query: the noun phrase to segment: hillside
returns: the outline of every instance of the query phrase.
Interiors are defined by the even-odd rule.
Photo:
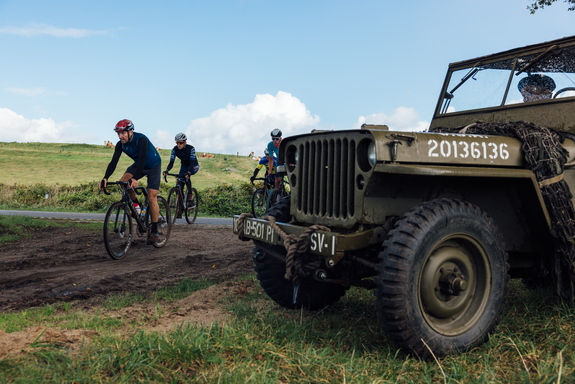
[[[78,144],[32,143],[0,142],[0,164],[1,172],[0,183],[7,185],[33,185],[39,183],[50,185],[67,185],[74,186],[86,183],[98,182],[102,177],[115,149],[101,145]],[[244,156],[213,154],[214,157],[199,157],[203,152],[197,150],[197,154],[200,165],[200,170],[192,179],[195,187],[201,191],[208,187],[213,187],[220,184],[228,184],[237,185],[243,182],[247,182],[258,162]],[[131,163],[129,158],[123,154],[115,172],[109,180],[117,180]],[[171,148],[160,150],[163,170],[168,165]],[[173,172],[179,170],[179,160],[175,161]],[[175,179],[171,178],[168,183],[173,184]]]

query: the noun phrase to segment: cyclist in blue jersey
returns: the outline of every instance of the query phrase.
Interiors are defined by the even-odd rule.
[[[103,179],[99,184],[100,191],[106,187],[108,179],[114,172],[122,152],[129,156],[135,162],[127,168],[120,181],[131,183],[132,188],[138,187],[138,180],[146,175],[148,181],[147,185],[151,223],[151,232],[147,241],[147,245],[152,245],[157,241],[159,236],[157,228],[157,224],[159,216],[159,207],[157,201],[157,196],[160,185],[161,175],[161,159],[155,147],[145,135],[134,131],[134,125],[130,120],[124,119],[117,123],[114,130],[118,134],[119,140],[115,147],[115,150],[111,161],[108,166]],[[134,191],[129,191],[132,200],[139,205]]]
[[[266,168],[266,174],[268,169],[270,169],[268,156],[269,152],[267,148],[263,151],[265,156],[261,158],[258,165],[255,169],[252,177],[250,177],[250,181],[253,183],[259,171],[265,166]],[[270,176],[267,177],[267,182],[271,183],[269,184],[274,184],[275,175],[276,159],[277,158],[273,157],[273,162],[271,166],[271,172]]]
[[[187,136],[183,133],[178,133],[175,137],[176,146],[172,149],[169,163],[166,169],[163,173],[165,176],[172,168],[176,157],[181,160],[181,165],[179,173],[180,177],[184,177],[187,179],[198,172],[199,168],[199,164],[195,152],[195,148],[191,145],[187,143]],[[187,199],[189,207],[193,206],[193,196],[190,189],[188,194]],[[178,181],[178,184],[183,188],[182,182]]]
[[[274,154],[279,160],[279,150],[280,144],[282,140],[282,131],[277,128],[271,131],[271,135],[272,141],[269,142],[267,148],[268,152],[267,158],[269,162],[273,164],[273,160]],[[280,188],[280,179],[279,175],[275,174],[275,188]],[[272,173],[269,167],[265,177],[271,177]]]

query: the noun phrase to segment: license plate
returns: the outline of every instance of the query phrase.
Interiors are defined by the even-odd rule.
[[[244,223],[244,236],[253,239],[275,245],[283,245],[283,240],[269,224],[266,220],[245,218]],[[322,231],[316,231],[309,236],[308,245],[308,251],[325,256],[334,256],[336,253],[336,234]],[[298,236],[305,232],[307,228],[283,223],[278,225],[284,232]],[[233,228],[234,234],[239,234],[238,223],[239,216],[234,216],[233,221]]]

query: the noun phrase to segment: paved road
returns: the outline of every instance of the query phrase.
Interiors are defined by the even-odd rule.
[[[99,220],[103,221],[105,214],[82,213],[60,212],[27,211],[9,210],[0,210],[0,215],[19,215],[40,218],[47,218],[87,220]],[[229,225],[233,225],[233,220],[226,218],[206,218],[198,217],[194,224]],[[186,223],[185,218],[175,220],[178,223]]]

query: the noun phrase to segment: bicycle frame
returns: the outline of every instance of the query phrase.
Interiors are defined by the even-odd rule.
[[[148,227],[146,223],[141,220],[140,215],[138,215],[135,209],[133,201],[129,193],[130,190],[134,191],[135,193],[139,195],[143,194],[145,203],[143,207],[147,207],[148,197],[147,189],[143,187],[131,188],[133,187],[128,186],[128,182],[117,181],[108,183],[108,185],[120,185],[122,188],[122,197],[120,201],[124,202],[126,208],[124,211],[123,224],[125,224],[127,214],[125,213],[129,211],[133,218],[134,217],[138,227],[138,230],[143,233],[146,232]],[[102,191],[107,195],[111,194],[105,189]],[[148,217],[148,212],[145,216]],[[118,217],[115,219],[118,220]]]

